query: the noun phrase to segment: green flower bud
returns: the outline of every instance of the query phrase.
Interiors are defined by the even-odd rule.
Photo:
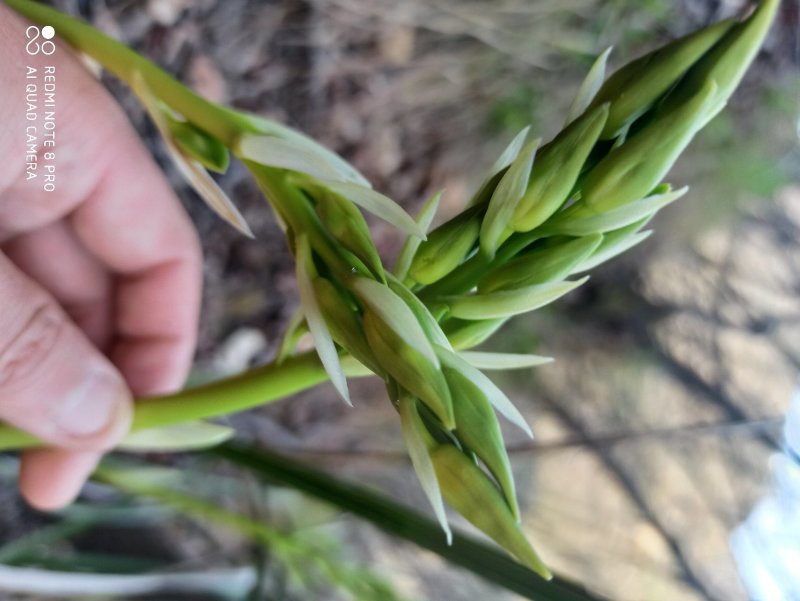
[[[170,115],[165,113],[171,135],[175,143],[185,152],[187,156],[197,161],[210,170],[221,173],[227,170],[229,163],[229,152],[227,148],[222,142],[186,121],[178,121]]]
[[[420,323],[406,303],[386,286],[366,278],[359,277],[353,279],[353,290],[363,305],[363,325],[367,340],[377,363],[404,388],[423,401],[441,421],[446,429],[454,428],[453,408],[448,385],[442,373],[438,358]]]
[[[351,252],[362,261],[372,274],[381,281],[386,281],[382,262],[371,238],[366,220],[356,206],[346,199],[337,194],[326,192],[322,192],[317,199],[316,210],[321,222],[331,234],[343,247]]]
[[[441,445],[430,454],[432,459],[441,490],[446,501],[450,505],[476,527],[495,541],[521,563],[548,580],[552,578],[552,574],[532,547],[505,501],[500,491],[484,472],[462,452],[452,445]]]
[[[582,168],[602,129],[608,113],[608,106],[603,104],[594,109],[591,109],[570,124],[555,138],[541,149],[536,160],[526,192],[517,205],[510,224],[516,231],[525,232],[532,230],[545,221],[564,204],[574,186]]]
[[[667,173],[699,128],[705,124],[707,111],[715,100],[717,85],[710,81],[687,101],[667,111],[659,110],[647,124],[627,138],[623,144],[613,150],[590,171],[581,185],[581,203],[597,212],[603,212],[641,199],[651,192]]]
[[[365,337],[361,318],[355,307],[351,305],[340,290],[329,280],[317,277],[313,281],[314,293],[320,310],[327,324],[333,340],[374,373],[382,377],[386,374],[375,360],[373,354]]]
[[[483,293],[513,289],[562,279],[570,274],[574,267],[591,255],[602,241],[603,235],[595,233],[587,236],[571,239],[557,239],[545,241],[544,246],[518,256],[484,277],[478,284],[478,292]]]
[[[617,136],[624,128],[650,108],[654,102],[672,87],[679,78],[731,29],[736,20],[728,19],[699,30],[669,43],[624,66],[609,77],[591,103],[590,107],[598,106],[606,102],[611,102],[607,120],[600,136],[601,139],[609,139]]]
[[[499,424],[491,404],[481,389],[460,371],[446,361],[447,355],[440,355],[445,377],[449,385],[452,397],[456,428],[455,432],[457,439],[481,459],[499,484],[515,520],[519,520],[519,508],[516,498],[514,480]]]
[[[499,245],[506,240],[511,233],[511,219],[518,204],[527,190],[535,155],[542,139],[538,138],[526,146],[515,159],[498,183],[489,201],[486,213],[481,223],[480,238],[481,251],[488,257],[493,258]]]
[[[528,286],[511,290],[504,290],[478,295],[443,297],[439,300],[448,304],[451,316],[463,319],[488,319],[509,317],[537,309],[555,300],[588,281],[588,276],[576,281],[566,281],[550,282]]]
[[[474,246],[479,236],[483,213],[487,207],[482,205],[470,208],[432,231],[428,236],[427,240],[420,245],[413,259],[409,272],[412,279],[423,284],[430,284],[445,276],[461,263]]]
[[[683,103],[703,89],[712,81],[716,83],[716,90],[706,115],[709,120],[722,108],[738,85],[757,53],[776,15],[781,0],[763,0],[750,17],[731,28],[717,45],[715,46],[694,65],[684,78],[665,100],[666,110]]]

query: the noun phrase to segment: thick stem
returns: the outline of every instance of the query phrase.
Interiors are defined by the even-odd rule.
[[[132,431],[167,426],[189,421],[212,418],[248,409],[281,399],[326,381],[328,377],[315,352],[311,351],[285,359],[279,363],[274,362],[239,375],[165,396],[141,398],[136,402]],[[0,451],[40,446],[42,441],[9,425],[0,424]],[[342,363],[348,376],[366,375],[364,368],[353,361]]]

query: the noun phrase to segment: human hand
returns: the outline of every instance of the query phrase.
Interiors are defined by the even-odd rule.
[[[33,506],[46,510],[62,507],[74,498],[104,452],[120,441],[130,426],[133,396],[165,393],[181,386],[193,356],[200,299],[202,254],[192,224],[118,106],[57,38],[52,56],[30,56],[26,51],[28,24],[0,3],[0,124],[0,307],[0,419],[30,432],[53,447],[24,453],[18,483],[23,494]],[[46,108],[55,113],[55,147],[45,148],[43,74],[45,66],[55,66],[55,108]],[[35,178],[27,179],[27,127],[36,126],[38,161]],[[37,120],[27,119],[26,83],[38,83]],[[55,164],[55,191],[44,191],[44,164]],[[35,80],[27,79],[27,66],[37,69]],[[56,153],[53,162],[42,159],[47,150]]]

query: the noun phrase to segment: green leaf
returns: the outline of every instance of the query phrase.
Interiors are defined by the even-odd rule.
[[[475,294],[467,296],[447,296],[439,299],[447,304],[453,317],[480,320],[507,317],[531,311],[548,304],[581,285],[587,281],[588,276],[576,281],[560,281],[534,285],[512,290],[506,290],[483,294]]]
[[[477,369],[488,370],[500,370],[523,369],[539,366],[553,362],[554,358],[530,354],[499,353],[491,352],[463,351],[457,354],[468,363]]]
[[[297,237],[296,242],[296,276],[301,305],[309,329],[312,334],[318,355],[335,388],[342,398],[348,405],[352,406],[349,394],[346,377],[343,371],[335,345],[316,298],[313,282],[315,275],[311,249],[307,238],[304,234]]]
[[[411,264],[422,241],[418,237],[409,235],[403,245],[393,270],[394,275],[402,282],[408,275]],[[427,233],[437,211],[444,190],[440,190],[427,200],[420,211],[417,216],[417,223],[422,231]]]
[[[131,452],[179,452],[202,449],[218,445],[234,436],[235,430],[226,426],[200,421],[192,421],[163,427],[139,430],[128,434],[118,447],[121,450]]]
[[[435,553],[454,564],[462,567],[493,583],[533,601],[600,601],[599,597],[594,596],[578,585],[558,576],[548,582],[487,543],[454,529],[452,546],[447,544],[436,521],[373,490],[340,479],[262,447],[257,449],[247,445],[227,443],[206,452],[210,456],[222,458],[272,483],[292,488],[334,505],[372,523],[380,529]]]
[[[519,154],[500,181],[491,198],[480,231],[480,245],[483,252],[489,257],[493,257],[502,239],[504,233],[511,229],[510,223],[517,205],[524,195],[527,188],[537,149],[541,141],[540,137],[528,144]]]
[[[405,443],[415,471],[422,487],[433,509],[438,522],[445,534],[448,544],[452,544],[452,532],[449,526],[439,485],[433,464],[429,455],[430,437],[418,413],[415,399],[406,393],[401,393],[399,400],[399,411]]]
[[[594,62],[580,86],[572,103],[569,109],[565,125],[567,125],[573,121],[583,113],[590,105],[593,99],[602,85],[605,78],[607,59],[614,47],[610,46],[600,54]]]

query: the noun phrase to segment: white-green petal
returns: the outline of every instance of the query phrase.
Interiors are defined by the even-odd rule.
[[[479,320],[508,317],[537,309],[555,300],[586,282],[589,276],[576,281],[563,281],[538,284],[512,290],[500,291],[484,294],[444,297],[440,299],[447,304],[450,310],[450,315],[457,318],[472,320]]]
[[[406,239],[397,260],[393,270],[394,275],[401,281],[406,278],[414,257],[422,241],[419,237],[410,235]],[[425,203],[417,216],[417,223],[421,231],[427,233],[437,211],[444,190],[440,190],[431,196]]]
[[[293,142],[297,145],[308,149],[312,152],[324,158],[344,179],[371,188],[369,181],[357,170],[340,156],[299,131],[265,118],[250,114],[239,113],[240,116],[244,116],[248,121],[264,134],[279,137]]]
[[[320,180],[320,184],[332,191],[342,196],[376,216],[386,221],[407,234],[418,237],[423,241],[426,237],[425,230],[393,200],[369,188],[354,183]]]
[[[653,230],[647,230],[642,232],[638,232],[631,235],[606,248],[600,248],[598,252],[589,257],[577,266],[572,273],[578,273],[590,270],[603,263],[623,253],[642,242],[651,235]]]
[[[425,426],[419,416],[415,406],[416,400],[405,393],[401,393],[399,401],[399,410],[404,439],[412,464],[425,494],[431,504],[435,515],[446,536],[448,545],[452,544],[452,534],[447,519],[441,492],[434,468],[422,430]]]
[[[200,421],[191,421],[168,426],[138,430],[127,435],[118,448],[130,452],[179,452],[204,449],[218,445],[234,436],[235,430],[226,426]]]
[[[341,365],[335,344],[323,317],[314,293],[313,278],[314,276],[311,249],[306,235],[300,235],[296,241],[296,276],[301,306],[309,329],[313,337],[316,350],[321,362],[337,391],[346,403],[352,406],[349,394],[346,377]]]
[[[481,250],[490,257],[494,256],[502,235],[508,229],[515,210],[527,188],[535,155],[541,139],[537,139],[527,145],[516,158],[498,184],[490,200],[486,214],[481,225],[480,236]]]
[[[463,351],[458,353],[460,357],[476,368],[486,370],[499,370],[522,369],[534,367],[553,362],[553,358],[538,355],[528,354],[502,353],[470,351]]]
[[[418,320],[406,302],[387,286],[365,277],[357,277],[352,280],[352,288],[361,301],[365,303],[374,314],[408,344],[420,353],[436,367],[440,364],[431,344]]]
[[[450,368],[458,371],[480,389],[483,394],[496,410],[508,420],[523,430],[532,439],[533,433],[522,415],[504,393],[485,375],[478,369],[454,352],[449,351],[443,348],[439,348],[439,355],[442,362],[447,364]]]
[[[188,157],[185,153],[173,139],[167,120],[163,114],[158,102],[141,74],[137,71],[132,78],[132,89],[143,104],[164,141],[169,154],[178,170],[184,178],[193,188],[201,198],[218,216],[249,237],[254,237],[246,221],[232,201],[222,190],[199,162]]]
[[[546,224],[543,228],[549,233],[555,233],[579,236],[587,235],[598,232],[605,232],[621,228],[636,222],[652,214],[683,196],[688,190],[688,186],[661,194],[657,194],[599,213],[590,208],[583,206],[570,214],[569,210],[565,212],[563,217],[557,216],[552,223]]]
[[[530,130],[530,125],[525,127],[521,130],[504,150],[492,166],[486,179],[488,180],[513,163],[520,153]]]
[[[240,158],[252,161],[267,166],[305,173],[319,179],[324,179],[338,181],[347,181],[349,177],[338,170],[337,166],[332,164],[326,156],[316,151],[314,147],[296,140],[266,135],[244,134],[237,142],[235,152]]]
[[[572,103],[569,110],[565,125],[567,125],[582,114],[589,106],[604,82],[606,69],[607,60],[611,52],[613,47],[610,46],[602,53],[597,57],[580,86]]]

